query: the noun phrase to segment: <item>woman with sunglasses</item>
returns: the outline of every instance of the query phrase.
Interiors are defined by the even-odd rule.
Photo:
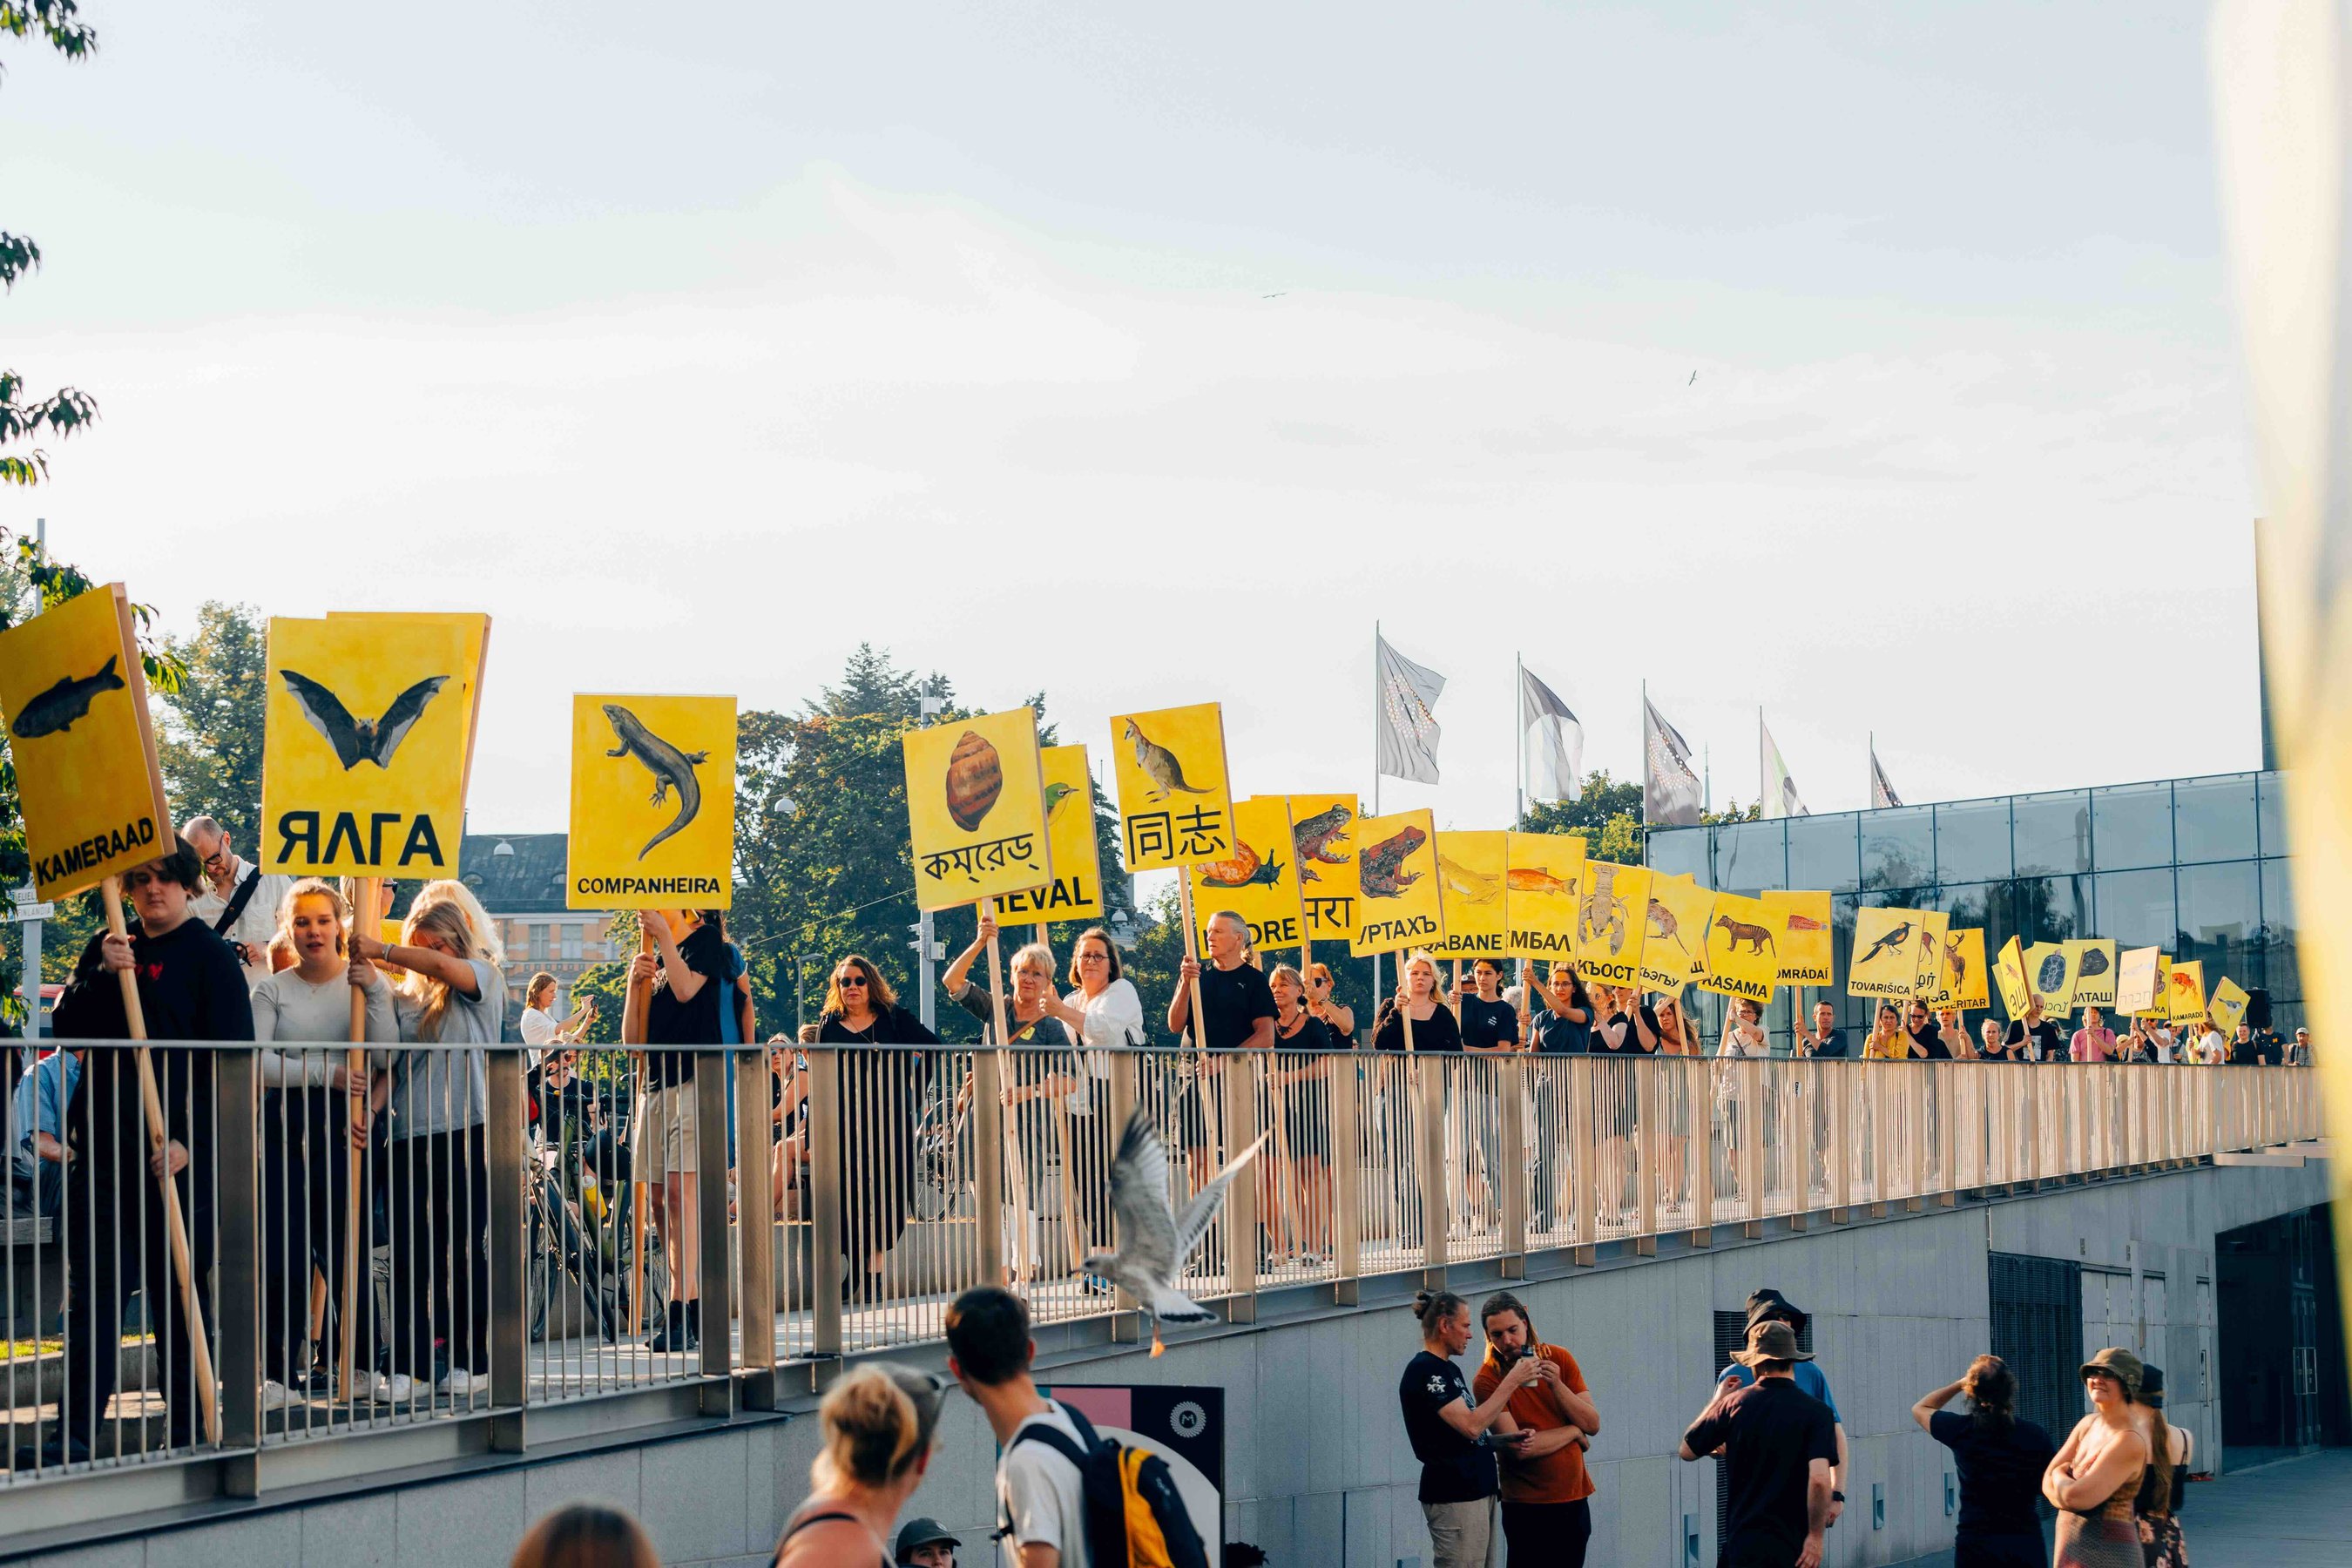
[[[1317,962],[1305,966],[1306,1009],[1330,1033],[1335,1048],[1353,1048],[1356,1043],[1355,1033],[1356,1016],[1353,1009],[1336,1000],[1334,973],[1327,963]]]
[[[1087,1074],[1084,1092],[1070,1095],[1067,1109],[1072,1129],[1074,1180],[1090,1250],[1111,1240],[1108,1173],[1115,1142],[1122,1131],[1111,1116],[1112,1049],[1139,1047],[1145,1043],[1145,1022],[1139,994],[1132,982],[1123,977],[1121,961],[1108,931],[1097,926],[1084,931],[1076,941],[1066,980],[1072,988],[1064,998],[1065,1005],[1081,1014],[1077,1032],[1084,1046]]]
[[[882,1300],[885,1255],[902,1236],[908,1219],[918,1128],[931,1083],[932,1058],[924,1051],[859,1048],[895,1046],[938,1046],[939,1037],[902,1006],[877,968],[864,956],[852,952],[834,966],[820,1019],[801,1030],[803,1043],[840,1046],[839,1190],[845,1197],[842,1238],[845,1300],[852,1300],[860,1288],[868,1305]]]

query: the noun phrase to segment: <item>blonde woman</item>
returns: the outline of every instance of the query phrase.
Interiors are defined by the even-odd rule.
[[[780,1568],[894,1568],[888,1535],[901,1510],[922,1483],[931,1457],[945,1384],[934,1375],[887,1363],[860,1367],[835,1382],[818,1406],[822,1448],[811,1469],[811,1494],[788,1520],[772,1561]]]

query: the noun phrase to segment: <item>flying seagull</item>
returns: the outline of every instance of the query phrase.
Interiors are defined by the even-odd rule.
[[[1162,1355],[1161,1321],[1193,1323],[1215,1321],[1215,1317],[1176,1287],[1185,1262],[1200,1244],[1238,1172],[1258,1152],[1267,1135],[1262,1135],[1190,1199],[1180,1217],[1169,1199],[1169,1172],[1165,1150],[1149,1115],[1139,1108],[1129,1120],[1109,1173],[1111,1206],[1121,1245],[1117,1251],[1090,1255],[1082,1266],[1085,1272],[1111,1280],[1135,1298],[1152,1322],[1151,1357]]]
[[[1692,373],[1686,385],[1695,384],[1698,372],[1695,369]]]

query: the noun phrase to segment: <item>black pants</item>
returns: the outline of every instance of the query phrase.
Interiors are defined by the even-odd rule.
[[[487,1241],[488,1191],[484,1129],[476,1127],[457,1132],[434,1133],[394,1141],[387,1147],[393,1262],[391,1363],[393,1371],[421,1379],[436,1380],[436,1340],[446,1342],[446,1367],[480,1373],[488,1371],[487,1334],[490,1306]]]
[[[1558,1504],[1505,1500],[1501,1504],[1501,1520],[1507,1549],[1507,1568],[1583,1568],[1591,1531],[1589,1498]]]
[[[68,1439],[87,1448],[119,1384],[123,1306],[133,1292],[142,1295],[145,1321],[156,1326],[161,1388],[167,1404],[167,1438],[173,1447],[190,1445],[199,1429],[190,1334],[178,1279],[172,1265],[162,1194],[145,1163],[144,1136],[131,1144],[138,1160],[70,1184],[60,1224],[67,1228],[68,1298],[64,1317],[67,1384],[60,1405]],[[191,1226],[193,1276],[201,1290],[212,1268],[214,1231],[210,1173],[192,1166],[175,1178],[183,1223]]]
[[[263,1337],[261,1361],[265,1377],[290,1384],[307,1368],[310,1357],[299,1352],[308,1335],[313,1268],[327,1282],[330,1324],[340,1326],[348,1237],[352,1227],[349,1096],[321,1088],[268,1092],[263,1097],[260,1152]],[[375,1368],[374,1293],[365,1279],[370,1245],[368,1214],[359,1217],[362,1284],[356,1296],[359,1332],[353,1363],[363,1370]]]

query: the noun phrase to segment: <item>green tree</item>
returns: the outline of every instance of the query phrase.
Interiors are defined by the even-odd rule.
[[[1615,781],[1604,769],[1590,773],[1577,800],[1539,803],[1524,809],[1517,824],[1521,831],[1566,834],[1584,837],[1590,857],[1619,864],[1642,864],[1647,830],[1643,818],[1643,788],[1640,780]],[[1710,824],[1759,820],[1760,805],[1742,807],[1734,800],[1721,812],[1701,812],[1701,822]]]
[[[47,433],[64,439],[97,419],[98,405],[89,395],[68,386],[44,397],[26,395],[23,378],[12,369],[0,369],[0,447],[23,446],[21,452],[0,451],[0,483],[31,487],[47,476],[47,457],[44,447],[27,445]],[[0,34],[20,38],[35,36],[69,61],[84,58],[97,48],[96,33],[78,17],[78,0],[0,0]],[[37,269],[43,258],[37,244],[28,237],[0,231],[0,292],[12,292],[16,280]]]
[[[236,850],[249,858],[257,858],[266,699],[265,625],[249,607],[208,601],[200,609],[197,635],[191,638],[165,638],[165,649],[185,667],[180,688],[162,697],[158,757],[169,798],[182,819],[199,813],[213,816],[227,829]]]

